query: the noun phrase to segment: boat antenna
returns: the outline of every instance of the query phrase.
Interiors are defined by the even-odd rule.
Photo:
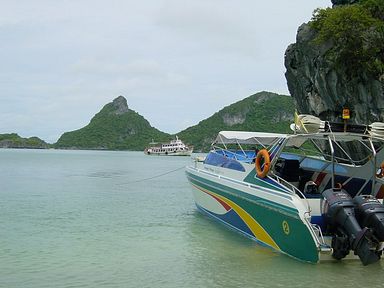
[[[335,188],[335,154],[334,156],[335,152],[334,147],[332,141],[330,137],[328,135],[328,139],[331,151],[331,155],[332,159],[331,157],[332,165],[332,189]]]

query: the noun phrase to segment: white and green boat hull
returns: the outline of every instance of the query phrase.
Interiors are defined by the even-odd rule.
[[[265,181],[260,181],[257,185],[242,181],[237,181],[239,175],[232,175],[224,176],[225,170],[221,171],[210,171],[189,166],[186,171],[188,179],[192,185],[194,198],[197,206],[204,213],[257,241],[278,251],[307,262],[315,263],[319,261],[320,248],[310,224],[306,219],[304,203],[295,195],[291,195],[285,192],[283,187],[275,183],[271,184]],[[254,171],[250,171],[247,177],[254,178]],[[231,172],[235,174],[239,172]]]

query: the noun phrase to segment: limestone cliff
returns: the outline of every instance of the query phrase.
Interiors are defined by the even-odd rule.
[[[342,27],[338,29],[344,29],[344,39],[338,39],[339,35],[331,36],[319,42],[319,31],[312,21],[301,25],[297,31],[296,43],[290,45],[285,52],[285,58],[286,76],[288,88],[299,112],[316,115],[325,120],[339,120],[343,108],[347,107],[351,109],[353,122],[367,123],[384,120],[384,72],[381,67],[384,56],[384,41],[369,41],[373,36],[383,40],[383,10],[372,9],[373,12],[366,12],[367,19],[372,15],[372,21],[364,20],[364,25],[358,26],[359,18],[351,23],[351,27],[357,26],[360,28],[348,31]],[[333,8],[329,8],[321,16],[323,22],[326,17],[343,17],[342,21],[346,21],[348,13],[356,13],[353,11],[364,11],[367,0],[362,4],[347,5],[359,1],[333,0]],[[374,0],[377,4],[382,9],[384,1]],[[372,63],[380,65],[372,71]],[[360,59],[359,55],[366,52],[365,57]],[[332,27],[327,21],[326,28]],[[348,6],[352,9],[344,9]],[[347,45],[350,39],[351,45]]]

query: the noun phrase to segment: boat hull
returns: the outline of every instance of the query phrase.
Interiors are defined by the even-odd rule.
[[[191,155],[193,151],[193,147],[191,146],[189,147],[186,145],[176,136],[176,140],[172,140],[168,143],[163,143],[158,146],[154,146],[158,143],[152,141],[150,144],[152,146],[145,148],[144,153],[144,154],[148,155],[163,156],[189,156]]]
[[[146,156],[147,155],[160,156],[191,156],[192,152],[191,150],[187,151],[183,151],[161,152],[151,152],[145,151]]]
[[[193,188],[193,193],[196,205],[200,211],[210,216],[216,220],[238,231],[252,239],[275,250],[307,262],[315,263],[319,261],[319,251],[306,223],[300,218],[298,210],[281,204],[265,197],[261,197],[249,194],[246,190],[251,188],[246,185],[234,182],[224,183],[223,178],[210,175],[189,167],[186,171],[187,177]],[[286,202],[290,199],[281,199]]]

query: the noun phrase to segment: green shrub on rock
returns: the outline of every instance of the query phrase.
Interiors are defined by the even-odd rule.
[[[351,78],[358,76],[362,72],[369,73],[378,78],[384,73],[384,0],[365,0],[352,5],[337,6],[333,8],[319,9],[315,10],[310,24],[312,28],[318,31],[318,35],[315,40],[316,44],[332,43],[332,47],[327,53],[327,57],[333,62],[337,69],[344,69],[347,75]]]

